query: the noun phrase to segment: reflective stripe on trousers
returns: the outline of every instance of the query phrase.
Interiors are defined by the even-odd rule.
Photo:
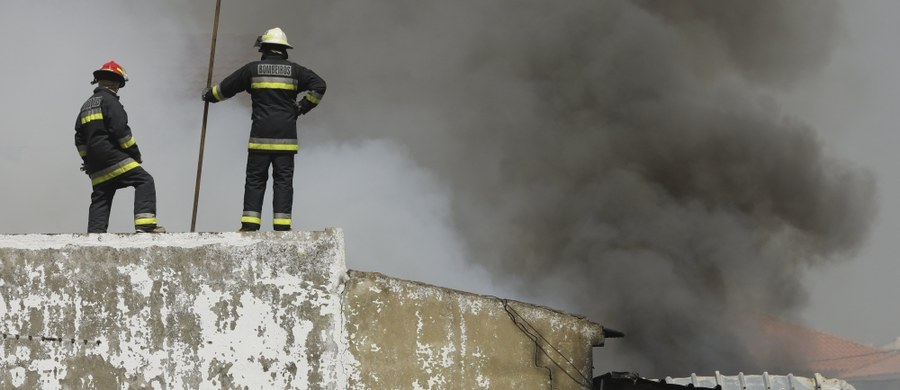
[[[290,226],[291,224],[291,214],[279,213],[275,213],[273,217],[273,225],[277,225]]]
[[[134,224],[135,226],[150,225],[156,225],[157,223],[156,215],[153,213],[140,213],[135,215]]]
[[[241,218],[241,222],[244,223],[261,224],[261,212],[249,211],[245,210]]]

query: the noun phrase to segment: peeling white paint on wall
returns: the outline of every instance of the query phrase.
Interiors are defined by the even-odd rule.
[[[9,369],[0,372],[0,387],[55,388],[346,388],[349,371],[357,366],[339,338],[346,336],[341,318],[341,290],[347,274],[341,230],[331,229],[325,232],[265,233],[169,234],[155,235],[77,234],[0,236],[0,327],[8,336],[0,345],[0,365]]]

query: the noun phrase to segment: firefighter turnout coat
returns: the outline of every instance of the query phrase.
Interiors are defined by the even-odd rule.
[[[94,94],[83,104],[75,124],[75,145],[84,163],[85,172],[90,176],[92,186],[96,186],[113,179],[140,166],[142,161],[140,152],[129,127],[127,115],[116,93],[104,87],[99,87],[94,90]]]
[[[298,115],[302,115],[318,105],[326,90],[326,82],[312,71],[300,65],[287,60],[285,56],[270,52],[265,52],[259,61],[251,62],[237,70],[207,92],[204,100],[215,103],[229,98],[242,91],[248,91],[252,101],[252,124],[248,146],[249,152],[298,153],[298,139],[296,123]],[[305,96],[297,103],[298,94],[305,91]]]

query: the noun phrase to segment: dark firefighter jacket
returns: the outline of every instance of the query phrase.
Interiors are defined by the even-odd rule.
[[[242,91],[249,91],[252,102],[252,124],[248,146],[249,152],[298,153],[298,138],[296,124],[298,116],[306,113],[318,105],[326,90],[326,82],[312,71],[300,65],[287,60],[283,55],[266,51],[260,60],[249,63],[237,70],[207,92],[204,100],[215,103],[229,98]],[[305,91],[305,96],[297,103],[297,95]]]
[[[75,144],[78,151],[83,160],[86,171],[90,177],[93,186],[106,182],[140,166],[141,161],[141,154],[128,125],[127,115],[117,95],[109,89],[103,87],[99,87],[94,90],[94,94],[83,104],[75,124]]]

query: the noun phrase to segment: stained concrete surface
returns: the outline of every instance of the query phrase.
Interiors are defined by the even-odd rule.
[[[279,234],[54,235],[21,235],[0,237],[0,327],[5,335],[0,352],[0,387],[31,388],[240,388],[244,386],[267,388],[343,388],[339,351],[334,336],[340,314],[339,289],[346,273],[343,257],[343,239],[339,229],[322,232]]]
[[[580,317],[533,305],[391,278],[378,274],[351,271],[345,295],[344,309],[351,353],[363,368],[351,382],[352,388],[359,389],[575,389],[590,388],[592,376],[591,349],[604,343],[602,326]]]
[[[602,344],[602,327],[583,318],[532,305],[401,280],[374,273],[348,271],[345,264],[343,234],[338,228],[318,232],[216,233],[179,233],[156,235],[0,235],[0,388],[35,389],[173,389],[196,388],[247,389],[580,389],[590,382],[592,346]]]

